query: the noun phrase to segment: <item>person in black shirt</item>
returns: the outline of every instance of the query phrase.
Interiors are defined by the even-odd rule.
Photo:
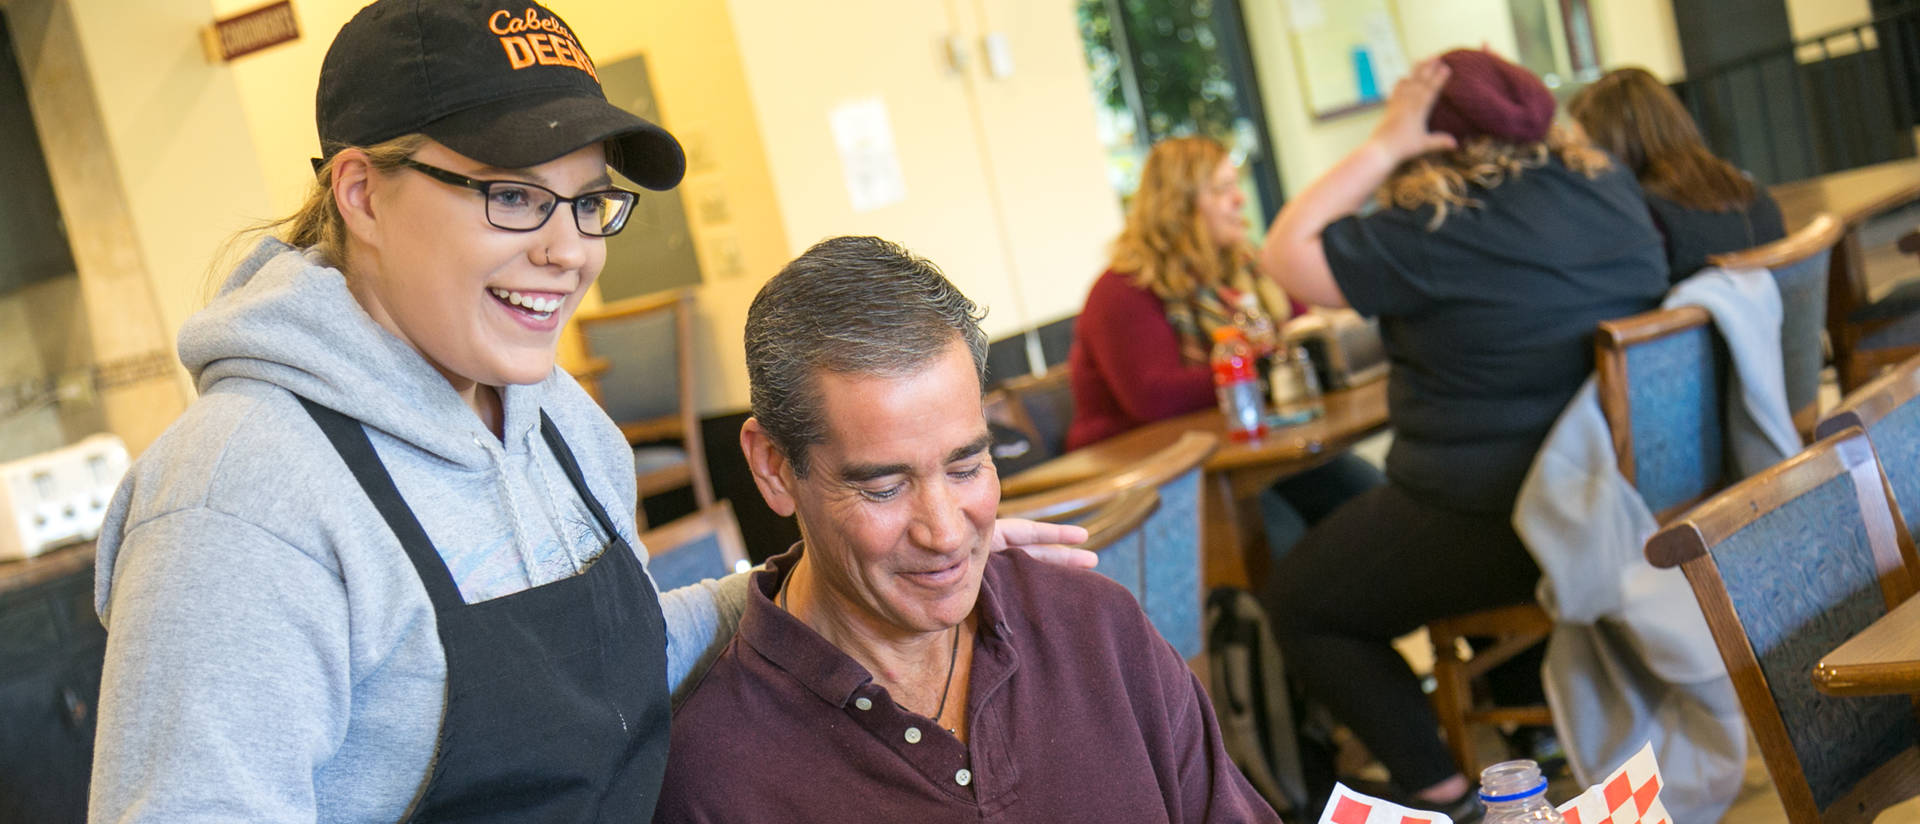
[[[1387,459],[1388,485],[1355,498],[1314,528],[1276,570],[1265,599],[1289,664],[1306,689],[1358,735],[1414,805],[1447,811],[1457,821],[1477,816],[1477,801],[1436,732],[1438,723],[1418,681],[1389,641],[1438,618],[1531,601],[1540,572],[1509,523],[1518,488],[1549,428],[1592,370],[1591,341],[1597,322],[1653,309],[1668,286],[1664,254],[1634,178],[1576,135],[1551,127],[1555,100],[1534,75],[1485,51],[1458,50],[1420,63],[1396,86],[1374,135],[1283,208],[1265,240],[1266,267],[1296,299],[1379,317],[1391,364],[1388,406],[1396,437]],[[1380,207],[1357,215],[1372,194]]]
[[[1646,194],[1646,201],[1656,225],[1664,237],[1672,282],[1677,282],[1706,266],[1708,256],[1751,248],[1785,236],[1784,222],[1776,202],[1744,173],[1707,150],[1692,118],[1672,92],[1645,69],[1631,67],[1614,70],[1580,91],[1569,101],[1567,110],[1594,143],[1609,152],[1634,173]]]

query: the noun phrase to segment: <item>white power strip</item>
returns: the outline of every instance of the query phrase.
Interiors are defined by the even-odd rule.
[[[129,457],[123,442],[112,434],[98,434],[61,449],[0,465],[0,551],[0,562],[30,558],[65,544],[94,539],[99,534],[109,501],[128,467]]]

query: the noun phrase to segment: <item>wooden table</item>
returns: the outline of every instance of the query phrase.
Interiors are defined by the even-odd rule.
[[[35,557],[16,561],[0,562],[0,596],[50,581],[65,577],[86,569],[93,564],[95,553],[95,542],[89,541],[55,549]]]
[[[1844,233],[1833,249],[1829,264],[1825,324],[1832,347],[1833,357],[1842,392],[1851,392],[1880,369],[1902,361],[1912,350],[1902,347],[1863,349],[1860,343],[1883,322],[1864,323],[1853,320],[1854,313],[1871,303],[1871,289],[1865,271],[1865,254],[1858,231],[1870,219],[1920,199],[1920,158],[1909,158],[1830,174],[1768,188],[1780,207],[1787,231],[1792,232],[1805,226],[1823,212],[1831,214],[1840,223]]]
[[[1003,498],[1020,497],[1106,474],[1137,462],[1173,442],[1185,431],[1204,431],[1222,435],[1221,445],[1203,466],[1203,545],[1206,587],[1228,585],[1244,587],[1264,576],[1267,555],[1256,497],[1277,480],[1315,467],[1345,452],[1353,443],[1387,427],[1387,381],[1382,379],[1350,389],[1331,392],[1325,396],[1326,415],[1312,421],[1276,430],[1256,442],[1234,442],[1224,437],[1224,419],[1217,410],[1206,410],[1154,423],[1069,453],[1002,480]]]
[[[1861,696],[1899,694],[1920,694],[1920,598],[1910,598],[1822,658],[1812,674],[1815,685],[1821,692],[1838,696]]]
[[[1780,208],[1786,228],[1790,232],[1806,224],[1822,212],[1829,213],[1851,230],[1875,215],[1920,199],[1920,158],[1908,158],[1768,187]]]

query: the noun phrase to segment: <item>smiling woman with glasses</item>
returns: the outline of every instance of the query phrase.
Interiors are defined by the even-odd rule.
[[[127,475],[98,541],[98,610],[109,631],[89,810],[98,820],[371,821],[470,819],[585,822],[649,820],[665,766],[670,691],[732,634],[745,590],[745,576],[658,593],[635,535],[635,473],[631,449],[610,419],[554,361],[558,338],[606,264],[607,237],[623,229],[637,195],[612,188],[609,167],[646,189],[670,190],[684,174],[683,151],[667,132],[608,103],[571,28],[529,0],[381,0],[357,13],[337,34],[322,65],[316,113],[322,156],[306,204],[257,243],[210,304],[183,325],[178,346],[200,396]],[[517,66],[508,40],[533,40],[570,58]],[[1023,525],[1017,537],[1051,542],[1080,533]],[[573,220],[549,220],[564,202]]]

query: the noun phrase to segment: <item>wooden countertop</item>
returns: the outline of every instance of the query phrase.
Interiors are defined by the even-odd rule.
[[[95,556],[95,542],[90,541],[55,549],[39,556],[23,560],[0,563],[0,595],[22,590],[45,582],[68,576],[88,568],[93,564]]]

